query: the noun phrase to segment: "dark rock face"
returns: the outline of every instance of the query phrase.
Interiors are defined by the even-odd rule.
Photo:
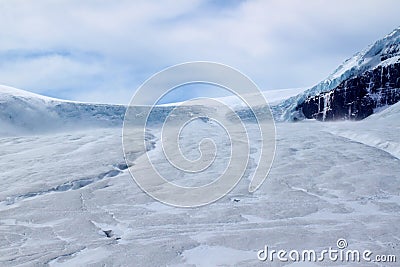
[[[393,105],[400,100],[400,63],[398,60],[396,63],[385,66],[379,66],[372,70],[366,71],[361,75],[347,80],[338,85],[335,89],[306,99],[303,103],[298,106],[306,118],[312,119],[312,118],[324,121],[327,120],[340,120],[344,119],[361,120],[374,113],[374,109],[387,105]]]

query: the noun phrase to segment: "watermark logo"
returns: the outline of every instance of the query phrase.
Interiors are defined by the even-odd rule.
[[[131,174],[136,183],[151,197],[166,204],[182,207],[195,207],[205,205],[215,201],[229,193],[237,184],[243,176],[249,165],[250,149],[250,140],[246,126],[245,120],[251,117],[260,134],[259,155],[255,170],[251,175],[248,191],[253,192],[259,188],[268,175],[275,154],[275,126],[270,108],[264,96],[257,86],[246,76],[234,68],[221,64],[210,62],[190,62],[170,67],[154,75],[138,88],[130,102],[125,115],[123,131],[123,142],[124,154]],[[221,126],[228,137],[230,145],[230,155],[228,167],[210,183],[200,186],[184,186],[171,182],[171,177],[165,177],[157,171],[156,162],[152,162],[152,158],[149,154],[149,128],[160,126],[161,132],[159,140],[155,145],[162,147],[162,153],[166,161],[178,171],[193,174],[200,173],[206,170],[215,163],[218,156],[216,149],[218,140],[210,138],[202,138],[197,147],[200,156],[195,159],[188,159],[181,150],[180,137],[185,128],[196,119],[200,119],[205,122],[211,121]],[[173,106],[161,106],[157,104],[162,97],[175,89],[187,85],[197,83],[213,85],[229,91],[243,102],[245,106],[240,112],[216,98],[197,98],[182,102]],[[135,157],[141,151],[147,151],[139,158]]]
[[[347,240],[343,238],[339,238],[336,243],[336,248],[331,247],[318,251],[313,249],[297,250],[290,250],[290,251],[283,249],[278,250],[274,249],[270,249],[267,245],[261,250],[257,251],[257,256],[258,260],[272,262],[276,261],[281,262],[321,262],[325,261],[338,262],[379,262],[392,263],[396,262],[396,255],[392,255],[374,254],[371,250],[365,249],[366,250],[348,249],[348,245]]]
[[[339,249],[343,249],[347,248],[348,245],[346,239],[342,238],[340,238],[337,240],[337,244],[336,244]]]

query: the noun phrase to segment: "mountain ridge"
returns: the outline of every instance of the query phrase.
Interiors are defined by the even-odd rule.
[[[122,127],[124,118],[128,105],[124,105],[71,101],[48,97],[26,91],[8,86],[0,85],[0,136],[13,135],[40,134],[50,132],[57,132],[67,130],[79,130],[88,128],[115,127]],[[169,112],[181,103],[171,103],[157,106],[148,119],[149,123],[157,123],[167,116]],[[266,98],[273,102],[279,102],[283,97],[287,97],[295,94],[304,89],[301,88],[286,89],[272,90],[263,92]],[[220,98],[220,100],[230,106],[239,108],[241,105],[240,100],[230,97]],[[182,112],[190,112],[195,114],[199,111],[198,107],[181,107]],[[137,113],[136,117],[139,118],[145,107],[136,107],[133,111]]]
[[[72,130],[78,130],[93,127],[112,127],[122,125],[123,117],[127,107],[120,105],[114,105],[90,103],[63,100],[40,95],[8,86],[0,86],[0,135],[14,135],[37,134],[47,132],[55,132],[67,129]]]
[[[341,83],[346,80],[360,75],[365,72],[385,63],[390,64],[393,60],[397,61],[400,57],[400,27],[398,27],[381,39],[378,40],[363,50],[355,54],[346,60],[333,71],[328,77],[309,89],[293,97],[287,99],[276,105],[273,109],[275,117],[278,121],[287,121],[301,119],[305,119],[304,115],[296,108],[303,103],[308,97],[315,96],[321,93],[327,92],[337,87]]]

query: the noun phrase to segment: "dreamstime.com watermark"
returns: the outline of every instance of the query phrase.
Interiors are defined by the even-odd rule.
[[[337,240],[335,248],[331,247],[318,251],[310,249],[302,250],[290,250],[290,251],[282,249],[278,250],[272,249],[265,245],[264,249],[258,251],[257,256],[258,260],[268,262],[278,261],[281,262],[321,262],[325,261],[338,262],[367,262],[390,263],[395,263],[397,259],[395,255],[384,255],[380,254],[375,255],[372,251],[367,249],[363,250],[352,249],[348,249],[348,244],[346,239],[341,238]]]

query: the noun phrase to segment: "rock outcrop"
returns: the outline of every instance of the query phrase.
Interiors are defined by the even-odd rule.
[[[382,64],[371,70],[365,72],[361,75],[344,81],[332,90],[309,97],[296,108],[303,113],[306,118],[322,120],[338,120],[345,119],[360,120],[365,118],[374,113],[374,110],[381,108],[388,105],[392,105],[400,101],[400,58],[392,64]]]
[[[325,79],[311,88],[295,96],[289,98],[271,107],[274,113],[275,119],[279,121],[290,121],[301,120],[307,118],[316,118],[321,120],[340,119],[361,119],[367,116],[373,112],[378,108],[387,104],[389,105],[398,100],[398,86],[400,55],[400,26],[389,34],[374,43],[345,61],[331,74]]]

